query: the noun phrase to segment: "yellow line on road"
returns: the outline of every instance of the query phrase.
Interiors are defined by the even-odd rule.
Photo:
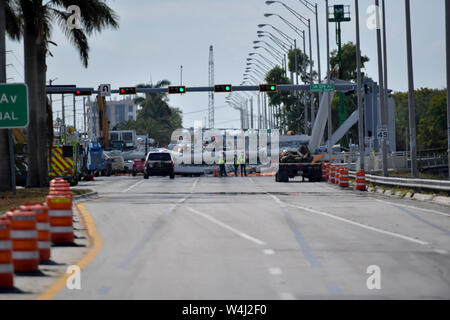
[[[76,204],[75,206],[82,218],[84,222],[86,227],[90,245],[91,249],[76,265],[81,269],[87,266],[97,255],[101,249],[103,245],[103,240],[98,233],[93,220],[91,216],[84,206],[83,204]],[[60,278],[37,299],[40,300],[47,300],[51,299],[59,293],[66,285],[67,279],[72,275],[66,273]]]

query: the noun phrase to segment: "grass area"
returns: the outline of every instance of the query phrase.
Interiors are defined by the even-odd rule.
[[[17,189],[17,193],[15,196],[10,192],[0,192],[0,213],[3,213],[12,208],[17,207],[27,202],[44,202],[45,198],[48,194],[49,190],[48,188],[27,188],[23,189]],[[73,196],[89,193],[93,191],[89,189],[73,189],[72,192]]]

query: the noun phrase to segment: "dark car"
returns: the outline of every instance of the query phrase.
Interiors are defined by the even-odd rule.
[[[174,162],[172,158],[171,153],[164,151],[153,151],[148,153],[145,161],[144,178],[148,180],[149,176],[170,176],[170,179],[174,179],[175,176],[174,171]]]
[[[132,166],[132,176],[136,176],[138,172],[144,172],[145,168],[145,160],[144,158],[142,159],[135,159]]]

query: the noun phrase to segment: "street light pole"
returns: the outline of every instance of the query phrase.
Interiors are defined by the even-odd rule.
[[[414,83],[413,72],[412,49],[411,31],[410,8],[410,0],[405,0],[405,7],[406,29],[407,53],[408,77],[408,97],[409,115],[410,137],[411,168],[412,177],[417,178],[418,176],[417,167],[417,163],[416,128],[415,102],[414,93]]]
[[[388,110],[388,87],[387,66],[387,44],[386,31],[386,27],[385,0],[382,0],[382,4],[383,30],[383,51],[384,71],[384,95],[386,110]],[[386,124],[388,124],[388,120],[386,120]]]
[[[447,124],[448,136],[447,134],[448,140],[448,160],[449,178],[450,181],[450,89],[449,91],[450,85],[450,4],[445,0],[445,17],[446,23],[445,21],[446,33],[446,66],[447,88]]]
[[[361,64],[360,37],[359,14],[359,1],[355,0],[356,28],[356,44],[357,48],[356,50],[357,58],[356,56],[357,62],[357,103],[359,119],[358,124],[359,149],[360,157],[360,170],[364,170],[365,166],[364,164],[365,158],[364,132],[364,126],[363,128],[364,120],[364,113],[362,101],[362,87]]]
[[[377,27],[376,31],[377,41],[378,68],[379,86],[379,97],[381,113],[381,124],[386,126],[386,109],[384,93],[385,93],[384,88],[383,64],[383,60],[381,44],[381,31],[379,27],[380,26],[379,19],[379,0],[375,0],[375,4],[377,9],[376,14],[376,19]],[[387,154],[386,139],[382,137],[381,141],[382,155],[383,175],[388,176],[387,158]]]
[[[327,91],[328,117],[328,151],[330,164],[332,161],[332,122],[331,101],[330,93],[331,92]],[[326,19],[326,23],[327,45],[327,84],[330,84],[330,55],[329,32],[329,19],[328,17],[329,15],[328,0],[325,0],[326,8],[326,13],[325,15]]]
[[[313,83],[313,69],[312,64],[313,66],[312,55],[312,47],[311,34],[311,30],[310,19],[308,19],[309,45],[310,72],[310,85],[314,84]],[[315,120],[314,103],[313,99],[313,95],[310,91],[309,96],[310,100],[311,116],[311,125],[313,125]]]

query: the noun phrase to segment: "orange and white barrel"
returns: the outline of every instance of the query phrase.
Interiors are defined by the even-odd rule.
[[[327,181],[328,179],[328,167],[329,169],[328,163],[324,162],[322,162],[322,181]]]
[[[340,166],[336,166],[334,181],[335,184],[339,185],[340,177],[340,171],[342,167]]]
[[[358,170],[356,173],[355,186],[355,190],[364,191],[366,190],[366,186],[365,171],[363,170]]]
[[[30,211],[12,210],[7,212],[7,216],[11,223],[11,235],[13,250],[12,254],[14,267],[14,271],[25,272],[38,270],[39,260],[38,241],[38,237],[36,221],[36,215]]]
[[[49,214],[51,237],[51,242],[59,244],[66,244],[74,242],[73,227],[72,195],[68,193],[64,192],[54,191],[50,191],[49,195],[46,198],[46,204],[49,209],[48,214]]]
[[[14,267],[12,257],[11,225],[10,222],[6,217],[0,217],[0,288],[12,288],[14,285]]]
[[[38,235],[38,248],[40,257],[40,261],[46,261],[50,259],[51,253],[51,239],[50,222],[48,212],[48,206],[39,202],[28,202],[24,205],[19,207],[20,210],[25,211],[30,211],[36,214],[37,227]]]
[[[335,165],[334,164],[330,164],[329,167],[328,180],[330,183],[334,183],[335,167]]]
[[[349,178],[348,169],[346,168],[342,168],[340,172],[340,175],[339,186],[344,188],[345,187],[349,187]]]

